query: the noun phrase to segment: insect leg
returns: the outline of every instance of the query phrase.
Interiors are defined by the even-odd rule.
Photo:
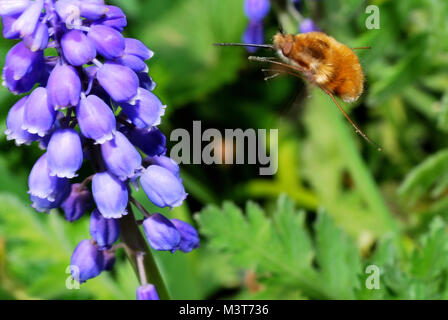
[[[332,93],[324,88],[320,87],[326,94],[330,96],[333,101],[344,116],[351,124],[355,129],[356,133],[357,133],[362,136],[365,140],[377,148],[378,151],[382,151],[382,148],[377,144],[370,139],[357,125],[349,116],[343,109],[339,104]]]
[[[254,61],[271,63],[276,65],[281,66],[287,69],[295,71],[301,73],[302,73],[305,71],[300,68],[296,66],[291,65],[274,60],[272,58],[266,57],[253,56],[249,56],[248,58],[250,61]]]
[[[277,72],[278,73],[275,73],[269,76],[264,77],[264,81],[268,81],[273,79],[279,76],[281,74]]]
[[[273,68],[269,69],[263,69],[260,71],[264,72],[268,72],[277,73],[277,75],[281,74],[282,73],[297,77],[300,77],[300,75],[287,69],[283,68]]]

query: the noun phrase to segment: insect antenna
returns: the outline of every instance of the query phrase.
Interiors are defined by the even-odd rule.
[[[285,36],[285,33],[283,27],[280,25],[279,24],[278,30],[281,35]]]
[[[212,45],[217,46],[233,46],[250,47],[263,48],[268,49],[275,50],[275,46],[270,44],[254,44],[236,43],[215,43]]]
[[[298,72],[303,72],[300,68],[277,61],[277,58],[266,57],[254,56],[250,56],[249,55],[248,60],[253,61],[269,63],[284,67],[284,68]]]
[[[335,98],[333,94],[324,88],[320,87],[327,95],[329,95],[338,108],[345,117],[351,124],[355,129],[356,133],[357,133],[361,136],[368,142],[377,148],[378,151],[382,151],[382,148],[377,144],[370,139],[356,124],[343,109],[339,104]]]

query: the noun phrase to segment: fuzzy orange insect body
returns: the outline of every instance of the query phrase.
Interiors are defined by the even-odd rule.
[[[274,45],[277,50],[280,57],[287,63],[300,69],[302,73],[309,81],[334,94],[347,102],[352,102],[357,100],[363,91],[364,77],[360,63],[358,58],[352,49],[337,41],[332,37],[320,32],[311,32],[295,35],[290,34],[286,35],[279,33],[274,36]]]
[[[265,78],[265,80],[271,79],[282,73],[288,74],[299,77],[303,77],[308,81],[316,85],[324,91],[330,97],[341,112],[361,136],[376,147],[381,152],[381,148],[370,139],[350,118],[335,98],[336,95],[346,102],[353,102],[357,100],[363,92],[364,86],[364,76],[361,65],[357,56],[352,49],[334,39],[334,38],[321,32],[309,32],[295,35],[289,34],[278,33],[274,36],[273,44],[252,44],[230,43],[219,43],[214,45],[223,46],[245,46],[262,48],[276,50],[279,56],[284,62],[279,61],[275,58],[254,56],[250,56],[249,60],[272,64],[273,68],[267,69],[262,69],[262,71],[274,73],[273,75]],[[368,49],[371,47],[361,47],[356,49]]]

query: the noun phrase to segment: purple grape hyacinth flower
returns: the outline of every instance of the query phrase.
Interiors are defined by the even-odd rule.
[[[118,178],[107,172],[96,173],[92,181],[92,194],[99,212],[106,218],[119,218],[122,216],[127,214],[126,208],[128,201],[128,192],[126,184],[118,179]]]
[[[24,42],[29,49],[34,52],[36,51],[45,49],[47,47],[49,39],[49,31],[47,26],[43,23],[38,23],[38,24],[34,32],[30,35],[24,38]]]
[[[94,22],[94,24],[99,24],[113,28],[120,32],[122,32],[125,26],[126,28],[127,24],[127,20],[126,16],[122,10],[118,7],[117,6],[107,5],[107,12],[106,12],[104,17]]]
[[[177,249],[181,240],[181,235],[173,223],[168,219],[159,213],[155,213],[148,218],[143,221],[143,227],[147,238],[150,245],[154,250],[163,251],[171,251],[173,254]]]
[[[148,156],[156,156],[164,154],[166,151],[166,138],[162,132],[156,128],[149,131],[145,129],[129,128],[124,126],[119,129],[131,142]]]
[[[90,225],[90,234],[93,240],[95,240],[99,247],[99,250],[110,249],[113,244],[118,240],[119,234],[119,223],[117,219],[106,219],[99,211],[95,209],[91,214]]]
[[[30,2],[30,0],[2,0],[4,1],[0,1],[0,16],[5,16],[16,15],[22,13],[29,6]]]
[[[143,173],[140,178],[140,182],[144,191],[150,200],[158,207],[175,207],[180,206],[187,195],[182,184],[182,181],[169,170],[163,167],[156,165],[150,165]]]
[[[151,92],[142,88],[138,88],[137,101],[135,105],[132,105],[125,103],[122,105],[123,111],[131,121],[137,128],[144,129],[150,129],[151,127],[159,125],[161,122],[161,117],[164,115],[166,106],[164,106],[158,98]]]
[[[12,26],[13,24],[17,19],[13,16],[4,16],[2,19],[2,34],[4,38],[9,39],[17,39],[20,37],[20,33],[12,30]]]
[[[48,162],[48,156],[46,152],[39,158],[33,167],[30,173],[28,181],[29,190],[28,193],[33,196],[40,198],[45,199],[51,202],[55,201],[58,191],[65,188],[65,186],[69,184],[68,180],[63,178],[59,178],[50,174],[50,170]]]
[[[156,85],[156,84],[150,76],[145,72],[138,72],[137,75],[139,79],[140,83],[140,87],[145,89],[149,91],[153,91],[155,89]]]
[[[76,70],[72,66],[66,65],[57,65],[50,74],[47,85],[48,101],[51,106],[56,110],[78,105],[81,93],[81,82]]]
[[[138,57],[130,54],[124,54],[119,58],[115,60],[117,62],[123,65],[128,67],[132,70],[138,73],[141,72],[147,72],[148,68],[145,62]]]
[[[43,53],[41,50],[33,52],[28,48],[24,42],[20,42],[12,48],[8,53],[6,57],[2,75],[3,79],[3,83],[13,94],[19,94],[27,92],[38,82],[44,63]]]
[[[194,249],[199,247],[199,237],[198,233],[194,227],[187,223],[181,220],[177,219],[171,219],[170,221],[172,222],[181,235],[181,239],[179,245],[179,249],[184,252],[189,252]]]
[[[144,61],[145,61],[153,57],[154,53],[148,48],[139,40],[131,38],[125,38],[125,53],[129,55],[133,55],[139,58]]]
[[[121,65],[117,63],[107,62],[102,66],[98,69],[96,76],[98,81],[105,90],[111,97],[114,101],[119,102],[127,102],[131,100],[136,97],[138,90],[139,85],[139,81],[138,77],[133,70],[126,66]]]
[[[106,142],[101,145],[101,151],[105,165],[108,171],[116,176],[123,181],[134,177],[142,168],[142,160],[139,153],[128,139],[120,132],[116,132],[114,139]]]
[[[81,16],[89,20],[97,20],[103,17],[107,13],[108,9],[103,0],[84,0],[79,2],[79,5]]]
[[[40,212],[44,212],[48,213],[50,210],[55,209],[61,206],[65,199],[69,196],[70,192],[70,185],[71,184],[68,183],[64,184],[56,190],[56,193],[54,197],[54,201],[50,201],[47,199],[41,198],[34,196],[30,195],[30,199],[32,203],[31,205],[36,211]]]
[[[71,273],[73,278],[81,283],[86,281],[99,275],[103,271],[104,265],[104,257],[103,252],[99,250],[98,246],[91,241],[86,239],[81,241],[75,249],[71,258]]]
[[[48,163],[50,170],[50,175],[57,176],[61,178],[72,178],[76,176],[76,172],[81,168],[83,160],[83,154],[81,140],[77,132],[72,129],[57,129],[52,135],[47,148],[48,159]]]
[[[268,14],[270,10],[270,0],[245,0],[244,5],[244,11],[249,20],[248,25],[243,35],[242,40],[244,43],[251,44],[262,44],[264,39],[263,32],[263,20]],[[247,47],[246,49],[250,52],[254,52],[258,49],[254,47]]]
[[[319,31],[319,29],[315,24],[312,19],[306,18],[300,23],[299,27],[299,31],[302,33],[306,33],[315,31]]]
[[[112,139],[116,131],[116,121],[112,109],[101,99],[97,96],[93,95],[89,95],[88,97],[82,97],[81,100],[76,109],[77,118],[80,130],[84,137],[94,140],[96,144],[101,144]]]
[[[159,296],[154,285],[150,284],[144,284],[146,285],[139,286],[137,290],[137,300],[159,300]]]
[[[66,221],[73,222],[80,219],[84,214],[92,205],[92,196],[90,192],[87,188],[83,187],[83,185],[78,183],[71,186],[71,192],[67,199],[62,203],[61,208],[64,212]]]
[[[263,44],[264,40],[263,30],[263,26],[262,22],[258,21],[250,21],[243,35],[243,41],[244,43],[253,44]],[[247,51],[252,53],[258,50],[257,49],[256,47],[247,47],[246,49]]]
[[[34,31],[36,27],[42,12],[44,4],[44,0],[35,0],[29,4],[29,5],[16,21],[14,23],[12,27],[13,31],[19,32],[22,38],[31,35]]]
[[[93,25],[90,29],[88,36],[93,42],[96,48],[96,51],[106,59],[113,59],[121,57],[125,51],[125,42],[124,38],[121,33],[113,28],[107,26],[101,25]]]
[[[149,157],[148,156],[145,160],[151,162],[149,163],[154,164],[165,168],[172,172],[176,177],[180,179],[180,168],[178,164],[172,159],[164,155]]]
[[[85,35],[85,33],[79,30],[71,30],[63,35],[61,40],[61,44],[64,56],[68,63],[74,66],[81,66],[90,62],[95,59],[97,54],[94,43]]]
[[[139,40],[130,38],[125,38],[125,49],[123,54],[118,58],[115,61],[123,65],[128,67],[134,71],[140,74],[147,74],[148,68],[145,61],[151,58],[154,53],[148,48]]]
[[[252,21],[261,21],[266,17],[270,10],[270,1],[268,0],[245,0],[244,5],[244,10],[247,17]]]
[[[28,179],[28,184],[31,206],[40,212],[49,212],[53,209],[61,208],[68,222],[81,220],[87,210],[92,210],[90,229],[92,239],[81,241],[72,254],[72,276],[82,282],[97,276],[104,270],[112,270],[115,259],[115,249],[109,249],[119,238],[119,224],[134,219],[130,201],[147,216],[145,231],[154,247],[164,250],[187,252],[197,247],[199,239],[193,227],[176,219],[170,220],[158,214],[151,215],[132,198],[132,186],[139,180],[145,192],[153,203],[160,207],[180,206],[187,195],[183,186],[178,165],[166,156],[166,137],[158,128],[166,107],[152,91],[156,84],[149,75],[146,61],[155,54],[139,39],[126,38],[121,34],[127,23],[126,15],[119,7],[108,5],[102,0],[0,0],[0,15],[3,27],[2,37],[19,40],[7,53],[2,73],[3,85],[14,94],[25,94],[9,110],[6,121],[6,137],[18,145],[36,143],[44,152],[31,169]],[[139,299],[159,299],[156,290],[143,279],[137,293]],[[144,162],[137,148],[148,157]],[[88,176],[76,178],[91,168]],[[90,165],[82,168],[85,159]],[[140,232],[136,226],[134,232]]]
[[[22,129],[22,127],[24,116],[25,104],[28,98],[29,97],[23,97],[11,108],[8,114],[6,122],[7,129],[5,131],[6,137],[7,135],[7,140],[14,140],[16,143],[16,145],[26,144],[28,145],[32,142],[38,139],[38,136],[34,134],[31,134],[25,130]]]
[[[38,87],[31,93],[26,102],[24,108],[24,117],[22,127],[22,129],[27,131],[32,134],[36,134],[43,137],[50,132],[55,122],[57,114],[55,110],[51,107],[48,101],[48,97],[46,89],[42,87]]]

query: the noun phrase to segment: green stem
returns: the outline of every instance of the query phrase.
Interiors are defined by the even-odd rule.
[[[121,240],[125,245],[125,251],[139,279],[139,275],[138,260],[137,262],[138,255],[143,253],[143,262],[147,280],[155,286],[161,300],[169,300],[170,296],[168,290],[154,258],[147,245],[147,244],[140,231],[132,210],[131,205],[128,205],[128,214],[120,219]]]
[[[278,18],[279,23],[282,28],[286,33],[290,33],[294,34],[297,33],[297,22],[293,16],[288,12],[287,7],[288,7],[287,3],[282,1],[281,3],[275,2],[272,3],[273,10],[274,10]]]
[[[332,103],[323,103],[325,110],[326,116],[321,118],[328,119],[328,125],[332,127],[332,131],[339,146],[350,174],[354,181],[357,188],[363,196],[364,199],[369,206],[372,212],[376,213],[388,230],[397,234],[399,227],[385,203],[380,191],[369,170],[365,164],[357,148],[355,141],[358,137],[350,125],[340,113],[336,106]],[[323,94],[320,89],[315,89],[314,94]],[[325,125],[323,122],[319,125]],[[364,142],[360,136],[361,141]]]

